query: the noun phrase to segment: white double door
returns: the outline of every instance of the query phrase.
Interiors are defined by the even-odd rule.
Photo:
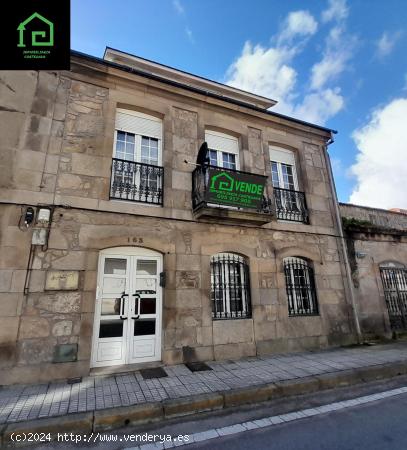
[[[93,367],[130,364],[161,360],[161,341],[162,289],[160,285],[160,274],[162,270],[162,255],[147,249],[130,247],[123,247],[101,251],[99,262],[99,266],[91,363]]]

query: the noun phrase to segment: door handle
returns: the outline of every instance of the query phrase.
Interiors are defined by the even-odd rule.
[[[140,309],[139,308],[139,304],[140,298],[141,300],[140,294],[136,293],[131,295],[135,298],[135,305],[134,305],[136,310]],[[131,319],[135,320],[139,318],[140,317],[139,313],[137,316],[131,317]]]
[[[120,319],[123,320],[127,320],[127,317],[124,317],[124,311],[125,301],[125,297],[128,297],[128,294],[124,294],[126,293],[123,290],[121,297],[120,296],[121,301],[120,314]]]

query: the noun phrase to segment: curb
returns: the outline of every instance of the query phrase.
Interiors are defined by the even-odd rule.
[[[74,413],[68,415],[0,425],[0,448],[7,447],[24,446],[26,442],[15,443],[12,438],[13,434],[34,433],[50,433],[54,435],[71,432],[86,434],[108,431],[131,425],[138,425],[204,412],[257,403],[341,387],[349,386],[366,382],[394,377],[407,374],[407,361],[383,365],[377,365],[298,379],[287,380],[208,394],[203,394],[124,407],[113,408],[84,413]]]

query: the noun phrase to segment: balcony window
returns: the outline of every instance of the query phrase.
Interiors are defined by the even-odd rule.
[[[116,117],[116,125],[112,166],[110,198],[162,205],[163,201],[163,170],[161,163],[162,122],[158,119],[144,114],[118,109]]]
[[[238,139],[233,136],[209,130],[205,131],[205,139],[208,145],[208,154],[211,166],[220,167],[233,170],[239,170],[239,148]]]
[[[270,147],[271,171],[277,218],[283,220],[307,223],[309,222],[307,206],[304,193],[298,190],[298,183],[295,164],[295,158],[293,152],[285,149],[279,149]]]

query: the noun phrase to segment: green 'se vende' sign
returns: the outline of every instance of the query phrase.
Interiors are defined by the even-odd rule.
[[[208,188],[206,192],[206,201],[209,203],[214,203],[231,206],[258,209],[262,208],[263,194],[267,177],[253,174],[238,172],[231,172],[211,167],[208,171]]]

